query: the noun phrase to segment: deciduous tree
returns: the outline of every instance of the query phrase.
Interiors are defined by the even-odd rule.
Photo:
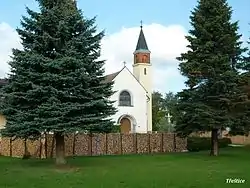
[[[170,129],[168,127],[172,125],[173,124],[169,125],[168,120],[166,117],[168,113],[172,116],[171,121],[175,119],[176,113],[176,109],[175,107],[178,102],[178,98],[177,95],[172,92],[165,93],[165,96],[158,92],[153,92],[152,97],[152,109],[153,117],[152,115],[153,125],[153,130],[156,131],[165,131]],[[171,128],[170,128],[171,130],[173,129]]]
[[[157,131],[158,129],[158,125],[161,120],[165,115],[163,103],[163,97],[161,93],[159,92],[153,92],[152,95],[152,125],[153,131]]]

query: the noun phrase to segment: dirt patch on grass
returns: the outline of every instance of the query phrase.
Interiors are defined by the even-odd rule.
[[[57,165],[52,169],[55,170],[57,172],[79,172],[80,170],[80,168],[75,166],[69,165]]]

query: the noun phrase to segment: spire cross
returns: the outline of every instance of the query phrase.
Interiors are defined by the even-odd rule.
[[[143,23],[141,19],[140,24],[141,24],[140,27],[142,28],[143,27]]]
[[[124,68],[126,66],[126,62],[124,60],[123,65],[124,63]]]

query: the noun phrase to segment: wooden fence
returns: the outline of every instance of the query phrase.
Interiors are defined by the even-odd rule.
[[[230,138],[233,145],[234,144],[239,144],[246,145],[250,145],[250,133],[248,136],[238,135],[234,136],[230,136],[228,135],[228,131],[223,131],[221,135],[221,137],[226,138]],[[194,134],[194,136],[207,137],[211,137],[211,132],[206,132],[204,133],[198,133]]]
[[[71,135],[65,136],[65,152],[66,156],[84,156],[107,155],[118,155],[129,154],[152,153],[179,152],[186,150],[187,142],[186,138],[178,138],[175,134],[169,133],[155,133],[137,134],[139,133],[132,134],[111,133],[107,134],[83,134]],[[31,156],[37,158],[50,158],[55,156],[55,140],[53,135],[46,135],[45,137],[38,140],[33,141],[29,140],[26,141],[26,146]],[[1,141],[0,146],[0,154],[6,156],[19,157],[23,157],[25,149],[25,144],[24,140],[18,139],[13,141],[9,138],[4,137]]]

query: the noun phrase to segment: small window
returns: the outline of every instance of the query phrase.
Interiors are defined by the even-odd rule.
[[[119,105],[122,106],[131,106],[132,104],[131,100],[131,96],[130,96],[129,92],[125,91],[123,91],[120,93],[119,100]]]
[[[147,73],[147,71],[145,67],[144,69],[144,75],[148,74]]]
[[[148,60],[148,59],[147,55],[143,55],[142,59],[142,63],[149,63],[147,62]]]

